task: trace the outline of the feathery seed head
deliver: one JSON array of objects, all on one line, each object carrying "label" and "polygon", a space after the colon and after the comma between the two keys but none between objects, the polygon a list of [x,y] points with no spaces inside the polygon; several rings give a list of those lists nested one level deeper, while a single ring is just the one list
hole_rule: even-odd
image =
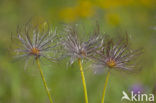
[{"label": "feathery seed head", "polygon": [[[103,68],[104,69],[105,69],[104,67],[113,68],[116,70],[132,71],[133,70],[137,68],[138,68],[136,61],[140,54],[142,54],[142,50],[140,49],[134,50],[129,47],[128,38],[126,37],[127,38],[120,37],[120,39],[116,41],[116,39],[108,38],[106,39],[105,37],[105,40],[103,44],[103,46],[100,51],[99,49],[97,52],[97,55],[92,59],[94,59],[96,63],[93,65],[95,65],[94,67],[99,67],[103,66]],[[95,69],[97,68],[93,68]],[[98,68],[97,69],[98,71]]]},{"label": "feathery seed head", "polygon": [[27,60],[31,57],[37,58],[41,57],[45,58],[49,60],[54,60],[55,58],[51,55],[55,55],[52,53],[57,45],[58,36],[57,35],[56,30],[50,30],[48,25],[47,22],[41,23],[34,25],[33,22],[29,22],[29,23],[24,25],[17,29],[17,31],[18,37],[16,39],[17,43],[17,47],[16,52],[18,53],[17,57],[24,58]]},{"label": "feathery seed head", "polygon": [[101,46],[102,42],[102,40],[99,35],[94,35],[91,37],[90,37],[88,41],[83,41],[78,38],[79,33],[78,32],[75,28],[68,26],[68,28],[66,28],[66,33],[65,37],[66,35],[65,39],[62,44],[63,44],[64,48],[66,52],[66,54],[65,52],[66,56],[70,56],[71,58],[70,63],[72,64],[76,59],[81,58],[81,59],[88,58],[94,55],[95,55],[97,49]]}]

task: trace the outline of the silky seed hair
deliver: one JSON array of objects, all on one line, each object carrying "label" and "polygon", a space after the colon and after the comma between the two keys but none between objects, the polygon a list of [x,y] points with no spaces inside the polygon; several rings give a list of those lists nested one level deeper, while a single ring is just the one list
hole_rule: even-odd
[{"label": "silky seed hair", "polygon": [[92,33],[92,36],[88,39],[90,40],[84,41],[79,39],[81,38],[77,37],[80,35],[76,28],[77,27],[73,27],[68,25],[67,27],[66,25],[65,32],[65,38],[62,43],[63,46],[65,51],[65,57],[70,57],[70,64],[71,64],[76,60],[79,58],[79,59],[83,60],[84,58],[89,59],[89,57],[94,56],[97,50],[102,44],[102,39],[96,32]]},{"label": "silky seed hair", "polygon": [[56,58],[54,57],[55,53],[56,47],[58,44],[57,42],[59,38],[58,37],[56,30],[57,29],[50,29],[48,24],[47,22],[43,22],[38,24],[33,24],[33,22],[32,21],[20,26],[18,26],[17,31],[17,37],[15,37],[16,45],[16,50],[15,48],[16,56],[14,57],[19,58],[24,58],[26,62],[25,69],[27,64],[27,63],[30,59],[32,56],[34,59],[38,58],[40,59],[41,57],[46,59],[50,61],[55,61]]},{"label": "silky seed hair", "polygon": [[91,59],[95,60],[94,61],[93,67],[95,72],[100,72],[106,70],[112,69],[120,71],[126,71],[133,72],[138,71],[142,68],[141,67],[138,61],[140,56],[143,52],[143,50],[141,49],[136,49],[134,50],[130,48],[128,36],[127,34],[126,37],[122,37],[120,36],[116,38],[111,38],[109,37],[105,38],[102,48],[96,52],[97,55]]}]

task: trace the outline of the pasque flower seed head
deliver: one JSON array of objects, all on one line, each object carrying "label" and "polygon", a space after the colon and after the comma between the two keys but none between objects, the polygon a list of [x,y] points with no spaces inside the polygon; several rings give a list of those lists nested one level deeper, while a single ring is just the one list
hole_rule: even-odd
[{"label": "pasque flower seed head", "polygon": [[57,45],[58,36],[57,35],[56,30],[50,30],[48,25],[47,22],[36,24],[36,25],[31,22],[28,23],[18,27],[17,31],[17,35],[18,35],[16,39],[17,41],[17,46],[16,53],[18,53],[16,57],[25,58],[26,58],[26,61],[28,61],[30,57],[38,58],[43,57],[49,60],[53,60],[52,61],[55,59],[54,56],[51,56],[52,52]]}]

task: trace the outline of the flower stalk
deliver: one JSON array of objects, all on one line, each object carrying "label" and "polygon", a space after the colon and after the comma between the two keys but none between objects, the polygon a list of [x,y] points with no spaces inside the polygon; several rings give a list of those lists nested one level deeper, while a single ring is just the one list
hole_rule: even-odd
[{"label": "flower stalk", "polygon": [[103,91],[101,103],[104,103],[106,90],[109,78],[110,74],[110,71],[108,71],[105,82]]},{"label": "flower stalk", "polygon": [[81,77],[83,85],[84,93],[85,99],[85,103],[88,103],[88,99],[87,90],[85,79],[85,78],[82,65],[81,60],[79,57],[78,62],[80,67]]},{"label": "flower stalk", "polygon": [[41,77],[45,88],[49,98],[50,103],[53,103],[50,92],[47,85],[46,81],[44,77],[43,72],[40,65],[39,58],[37,56],[36,60],[38,67],[38,68],[40,72]]}]

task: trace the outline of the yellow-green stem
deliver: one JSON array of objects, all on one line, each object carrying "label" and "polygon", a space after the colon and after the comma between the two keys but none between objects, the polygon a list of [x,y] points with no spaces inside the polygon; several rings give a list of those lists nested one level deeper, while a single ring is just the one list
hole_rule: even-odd
[{"label": "yellow-green stem", "polygon": [[108,71],[105,82],[103,91],[101,103],[104,103],[106,90],[107,86],[110,73],[110,71]]},{"label": "yellow-green stem", "polygon": [[51,96],[51,95],[47,86],[46,81],[43,74],[39,61],[39,60],[40,59],[36,58],[36,63],[37,61],[38,68],[40,72],[41,77],[43,81],[44,86],[48,95],[50,103],[53,103]]},{"label": "yellow-green stem", "polygon": [[83,85],[84,93],[85,99],[85,103],[88,103],[88,98],[86,85],[85,78],[82,66],[81,59],[78,59],[78,62],[80,67],[81,77]]}]

